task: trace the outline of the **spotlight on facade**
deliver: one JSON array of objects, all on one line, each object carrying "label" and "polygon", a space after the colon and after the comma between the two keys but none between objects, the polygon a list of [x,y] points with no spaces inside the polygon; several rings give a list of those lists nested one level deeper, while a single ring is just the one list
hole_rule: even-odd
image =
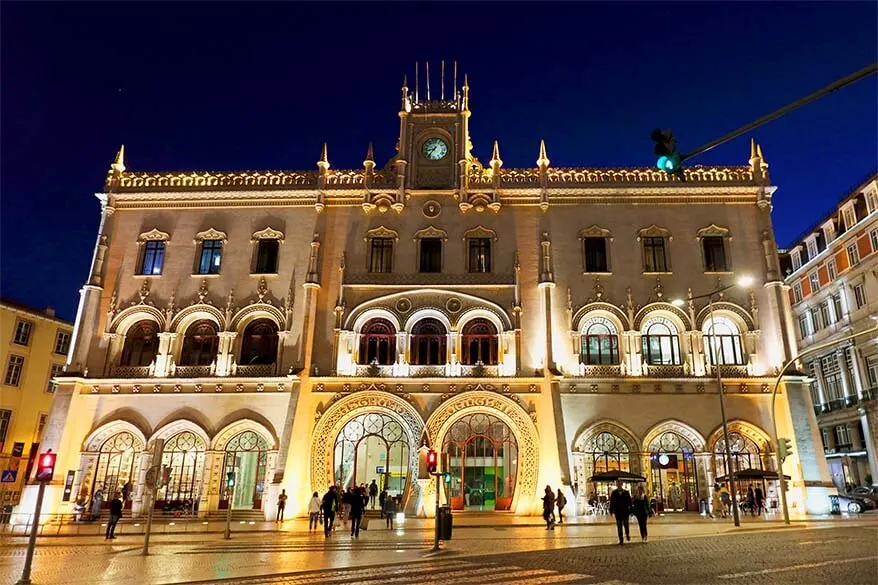
[{"label": "spotlight on facade", "polygon": [[671,301],[671,303],[675,306],[682,306],[686,303],[685,302],[684,300],[680,298],[676,298]]},{"label": "spotlight on facade", "polygon": [[743,288],[748,288],[753,285],[754,281],[753,277],[748,275],[740,277],[737,281],[737,285]]}]

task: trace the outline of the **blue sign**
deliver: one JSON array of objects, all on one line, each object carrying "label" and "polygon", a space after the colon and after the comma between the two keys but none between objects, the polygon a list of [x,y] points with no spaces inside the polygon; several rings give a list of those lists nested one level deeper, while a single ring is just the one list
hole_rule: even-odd
[{"label": "blue sign", "polygon": [[0,483],[15,483],[17,476],[17,470],[4,470],[0,476]]},{"label": "blue sign", "polygon": [[377,466],[376,468],[376,472],[377,474],[381,474],[385,473],[385,467],[383,466]]}]

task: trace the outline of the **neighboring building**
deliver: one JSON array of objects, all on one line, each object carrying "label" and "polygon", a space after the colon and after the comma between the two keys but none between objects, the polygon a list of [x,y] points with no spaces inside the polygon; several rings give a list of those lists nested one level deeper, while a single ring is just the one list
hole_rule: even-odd
[{"label": "neighboring building", "polygon": [[[725,469],[718,391],[704,333],[711,324],[704,298],[673,306],[670,299],[706,292],[748,274],[757,281],[751,292],[732,288],[714,303],[735,466],[773,469],[769,395],[775,370],[797,350],[771,223],[771,187],[761,150],[753,143],[748,166],[687,168],[684,182],[651,168],[601,169],[552,167],[542,144],[534,168],[504,168],[497,143],[486,166],[471,154],[469,88],[466,84],[449,99],[429,100],[402,88],[397,152],[385,167],[376,167],[371,146],[361,169],[333,170],[325,145],[315,171],[135,172],[127,170],[120,150],[100,198],[103,216],[89,279],[82,290],[69,375],[60,382],[46,443],[59,449],[58,478],[75,471],[74,493],[88,499],[99,487],[109,493],[131,481],[133,514],[141,513],[155,439],[165,440],[161,463],[171,468],[171,483],[157,492],[158,507],[198,501],[200,513],[223,508],[260,509],[270,518],[278,491],[286,488],[292,511],[303,513],[311,491],[324,491],[330,483],[378,483],[404,498],[405,511],[433,514],[434,486],[418,484],[417,450],[425,443],[451,455],[451,506],[538,513],[543,486],[564,486],[581,511],[598,486],[588,480],[594,473],[618,467],[643,474],[664,508],[695,510]],[[795,440],[796,452],[785,464],[796,510],[827,511],[831,486],[805,377],[786,377],[779,402],[780,433]],[[237,488],[231,503],[222,489],[226,473],[237,470]],[[63,510],[59,484],[47,491],[48,509]]]},{"label": "neighboring building", "polygon": [[[5,299],[0,299],[0,342],[2,346],[3,377],[0,381],[0,471],[15,471],[14,481],[0,482],[0,499],[5,506],[18,504],[25,477],[30,477],[50,412],[55,390],[53,378],[63,372],[72,335],[72,324],[56,317],[53,309],[36,310]],[[7,472],[4,479],[13,479]]]},{"label": "neighboring building", "polygon": [[[800,351],[878,326],[878,176],[873,175],[843,198],[833,212],[825,217],[783,256],[782,261],[786,271]],[[878,334],[870,333],[811,354],[802,360],[805,370],[812,378],[811,392],[823,443],[833,482],[843,492],[847,486],[878,484]]]}]

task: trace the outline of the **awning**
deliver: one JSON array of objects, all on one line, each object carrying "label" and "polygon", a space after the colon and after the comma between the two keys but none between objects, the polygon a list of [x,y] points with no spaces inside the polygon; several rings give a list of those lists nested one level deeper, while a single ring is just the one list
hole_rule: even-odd
[{"label": "awning", "polygon": [[589,481],[593,482],[608,483],[612,483],[620,480],[624,482],[645,482],[647,478],[636,474],[620,470],[614,470],[596,474],[590,477]]},{"label": "awning", "polygon": [[[779,480],[778,472],[758,469],[746,469],[735,472],[735,481],[750,480]],[[730,479],[728,475],[727,475],[716,478],[715,482],[726,482]],[[784,475],[785,480],[790,480],[791,476]]]}]

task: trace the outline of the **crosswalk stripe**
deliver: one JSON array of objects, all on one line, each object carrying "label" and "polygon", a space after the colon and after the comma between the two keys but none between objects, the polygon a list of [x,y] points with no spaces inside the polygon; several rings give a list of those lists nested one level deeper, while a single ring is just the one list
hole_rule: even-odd
[{"label": "crosswalk stripe", "polygon": [[[471,577],[480,577],[475,582],[481,584],[484,580],[508,575],[511,567],[491,567],[480,569],[467,569],[448,572],[432,572],[428,574],[411,574],[391,579],[381,579],[380,583],[400,583],[405,582],[412,585],[437,582],[458,584],[460,579]],[[374,585],[374,580],[353,582],[340,581],[346,585]],[[546,570],[526,571],[532,574],[544,575],[553,573]]]},{"label": "crosswalk stripe", "polygon": [[296,583],[324,583],[328,579],[350,579],[366,577],[373,575],[381,577],[389,577],[408,574],[413,570],[436,570],[447,566],[449,571],[471,564],[464,561],[450,560],[444,560],[393,566],[381,565],[351,569],[340,568],[336,569],[329,569],[317,572],[299,573],[288,573],[277,575],[267,575],[262,577],[242,578],[242,583],[246,578],[246,583],[268,583],[282,579],[287,580],[292,580]]},{"label": "crosswalk stripe", "polygon": [[372,570],[372,574],[362,576],[355,582],[350,575],[346,574],[329,577],[322,575],[316,575],[303,579],[294,577],[289,585],[332,584],[355,585],[373,585],[377,582],[385,584],[407,583],[413,585],[421,583],[425,579],[431,579],[438,578],[444,581],[458,577],[463,577],[469,575],[488,575],[507,571],[507,567],[492,567],[477,569],[457,566],[425,570],[420,567],[413,566],[402,572],[396,572],[394,576],[390,576],[379,567]]}]

